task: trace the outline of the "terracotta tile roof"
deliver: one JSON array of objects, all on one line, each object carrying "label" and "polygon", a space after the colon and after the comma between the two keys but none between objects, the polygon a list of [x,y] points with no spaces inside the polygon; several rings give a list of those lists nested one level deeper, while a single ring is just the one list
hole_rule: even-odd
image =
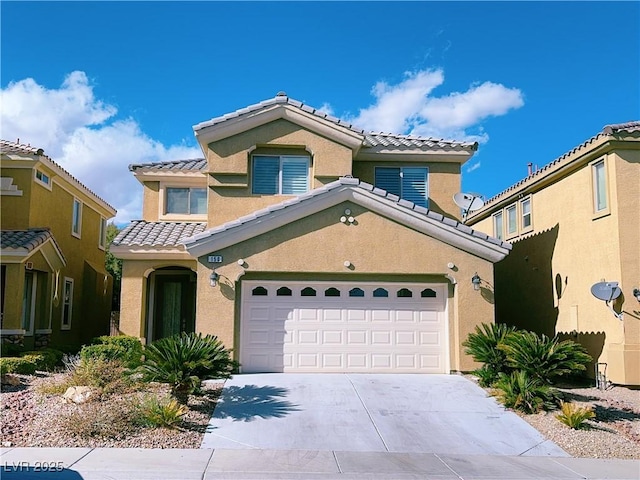
[{"label": "terracotta tile roof", "polygon": [[625,123],[608,125],[604,126],[602,131],[572,149],[501,192],[486,200],[484,207],[469,216],[469,220],[487,210],[489,206],[506,197],[511,193],[526,183],[544,177],[561,166],[570,162],[569,158],[579,151],[582,150],[598,141],[604,137],[610,136],[622,133],[629,133],[640,132],[640,121],[634,121]]},{"label": "terracotta tile roof", "polygon": [[129,170],[133,172],[139,171],[160,172],[188,171],[191,172],[201,172],[205,170],[207,166],[207,161],[203,158],[199,158],[195,159],[189,159],[170,161],[136,164],[129,165]]},{"label": "terracotta tile roof", "polygon": [[148,222],[141,220],[134,221],[116,236],[112,243],[115,246],[139,246],[162,247],[176,247],[180,245],[182,240],[189,237],[200,233],[204,231],[207,223],[176,222]]},{"label": "terracotta tile roof", "polygon": [[77,179],[61,166],[45,154],[43,148],[36,148],[29,145],[20,144],[4,140],[0,140],[0,152],[10,155],[23,155],[35,157],[44,161],[44,164],[49,163],[51,167],[59,170],[65,177],[82,190],[102,204],[108,209],[112,210],[115,216],[116,209],[102,198],[96,194]]},{"label": "terracotta tile roof", "polygon": [[62,256],[62,252],[50,231],[48,228],[31,228],[26,230],[2,230],[0,233],[0,248],[4,250],[17,250],[24,249],[27,253],[32,251],[49,240],[51,240],[55,245],[61,256]]},{"label": "terracotta tile roof", "polygon": [[310,114],[348,129],[356,133],[364,136],[363,147],[374,147],[380,145],[393,145],[399,149],[430,148],[436,146],[440,148],[477,149],[477,142],[465,142],[417,136],[401,135],[391,133],[371,132],[366,132],[350,123],[327,114],[315,108],[289,97],[283,92],[279,92],[276,97],[258,103],[192,126],[194,130],[198,131],[275,105],[282,104],[290,105]]},{"label": "terracotta tile roof", "polygon": [[481,239],[504,248],[511,249],[511,244],[490,236],[474,229],[454,219],[447,217],[394,195],[384,190],[355,178],[343,177],[338,180],[283,202],[273,205],[219,226],[207,230],[187,238],[184,243],[191,243],[231,229],[269,215],[275,212],[298,204],[312,198],[319,196],[344,185],[351,185],[392,201],[402,207],[410,209],[426,217],[454,228],[464,233]]}]

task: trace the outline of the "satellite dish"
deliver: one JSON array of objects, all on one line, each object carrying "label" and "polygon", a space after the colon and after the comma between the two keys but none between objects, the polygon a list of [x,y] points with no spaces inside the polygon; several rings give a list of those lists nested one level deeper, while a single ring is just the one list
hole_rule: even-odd
[{"label": "satellite dish", "polygon": [[590,289],[593,296],[600,300],[603,300],[607,306],[612,312],[617,319],[622,319],[622,313],[618,313],[611,307],[610,302],[620,296],[622,292],[618,285],[618,282],[607,282],[603,281],[595,284]]},{"label": "satellite dish", "polygon": [[462,217],[464,221],[469,212],[476,211],[484,206],[484,201],[481,195],[472,193],[467,193],[459,192],[454,195],[453,199],[457,206],[459,206],[462,210]]}]

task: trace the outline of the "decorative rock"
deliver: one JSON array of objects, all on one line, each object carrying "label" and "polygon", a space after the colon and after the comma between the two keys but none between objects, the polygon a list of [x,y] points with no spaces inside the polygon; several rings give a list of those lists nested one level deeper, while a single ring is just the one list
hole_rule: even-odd
[{"label": "decorative rock", "polygon": [[11,374],[3,374],[0,378],[0,383],[3,385],[18,386],[22,384],[21,380],[16,376]]},{"label": "decorative rock", "polygon": [[88,401],[93,393],[91,387],[85,386],[76,386],[72,387],[69,387],[63,395],[63,400],[68,403],[82,404]]}]

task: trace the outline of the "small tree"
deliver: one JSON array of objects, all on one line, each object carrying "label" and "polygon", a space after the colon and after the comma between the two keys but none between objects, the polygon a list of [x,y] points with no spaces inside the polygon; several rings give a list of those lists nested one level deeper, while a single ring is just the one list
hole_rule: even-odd
[{"label": "small tree", "polygon": [[107,272],[111,274],[114,282],[113,286],[112,309],[114,312],[119,310],[121,286],[122,268],[122,260],[116,258],[110,251],[110,247],[114,239],[122,231],[113,223],[108,223],[106,231],[106,242],[105,265]]}]

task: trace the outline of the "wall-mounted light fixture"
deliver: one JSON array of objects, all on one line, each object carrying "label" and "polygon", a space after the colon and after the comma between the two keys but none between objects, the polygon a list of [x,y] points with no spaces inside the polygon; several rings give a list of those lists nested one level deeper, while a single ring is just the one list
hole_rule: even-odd
[{"label": "wall-mounted light fixture", "polygon": [[480,291],[481,280],[480,276],[476,272],[471,279],[471,281],[473,285],[474,290],[478,291],[479,289]]},{"label": "wall-mounted light fixture", "polygon": [[638,288],[634,288],[633,290],[633,294],[637,301],[640,302],[640,289]]},{"label": "wall-mounted light fixture", "polygon": [[345,209],[344,214],[344,215],[340,217],[340,222],[343,223],[347,224],[351,224],[355,222],[355,218],[351,215],[351,210],[349,209]]},{"label": "wall-mounted light fixture", "polygon": [[217,285],[219,277],[219,274],[214,270],[213,270],[209,278],[211,287],[215,287]]}]

